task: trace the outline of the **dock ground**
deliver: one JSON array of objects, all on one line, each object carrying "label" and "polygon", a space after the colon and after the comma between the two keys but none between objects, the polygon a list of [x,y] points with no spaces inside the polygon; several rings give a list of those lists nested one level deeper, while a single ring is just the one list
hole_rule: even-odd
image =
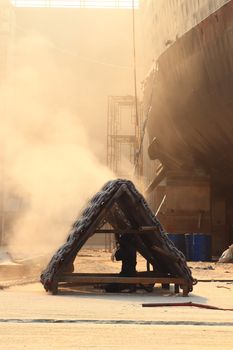
[{"label": "dock ground", "polygon": [[[0,282],[0,328],[1,350],[38,349],[96,349],[174,349],[232,349],[233,319],[233,311],[226,311],[202,309],[191,307],[173,307],[143,308],[141,303],[182,302],[189,301],[226,308],[233,308],[233,278],[233,264],[217,265],[213,263],[190,263],[194,276],[200,279],[229,280],[229,282],[199,282],[186,299],[181,295],[176,295],[171,291],[163,290],[157,285],[152,294],[141,290],[134,294],[108,294],[90,287],[76,287],[76,289],[62,290],[55,296],[47,294],[39,282],[24,284],[20,285],[20,281],[14,283],[11,280]],[[109,259],[109,253],[86,251],[80,257],[80,271],[89,270],[94,272],[119,271],[119,264],[114,265]],[[139,266],[144,264],[139,258]],[[27,282],[25,278],[21,280]]]}]

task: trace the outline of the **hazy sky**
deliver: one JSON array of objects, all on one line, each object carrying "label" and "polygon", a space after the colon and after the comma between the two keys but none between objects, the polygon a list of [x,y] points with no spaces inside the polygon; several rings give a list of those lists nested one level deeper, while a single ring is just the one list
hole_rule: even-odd
[{"label": "hazy sky", "polygon": [[134,91],[133,72],[132,10],[80,9],[18,8],[14,12],[14,39],[11,50],[12,54],[9,73],[5,82],[0,87],[0,98],[5,102],[0,104],[0,112],[2,123],[0,132],[1,148],[4,152],[4,164],[6,191],[15,193],[25,200],[24,210],[11,229],[8,243],[13,245],[16,250],[28,251],[27,247],[34,245],[38,251],[52,250],[64,240],[71,224],[87,201],[106,181],[116,176],[105,166],[106,158],[106,141],[108,96],[132,95]]}]

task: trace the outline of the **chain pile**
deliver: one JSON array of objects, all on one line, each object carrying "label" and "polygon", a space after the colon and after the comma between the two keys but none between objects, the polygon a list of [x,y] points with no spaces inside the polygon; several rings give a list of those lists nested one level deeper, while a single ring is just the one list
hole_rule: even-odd
[{"label": "chain pile", "polygon": [[[180,252],[168,238],[162,226],[155,216],[142,195],[137,190],[132,182],[127,180],[119,179],[107,182],[103,188],[89,202],[86,209],[82,212],[80,216],[74,223],[69,234],[66,242],[54,255],[46,268],[41,275],[41,282],[46,290],[52,290],[53,285],[56,281],[56,276],[62,271],[66,271],[66,268],[72,264],[78,252],[89,238],[95,233],[95,230],[99,228],[107,221],[114,227],[122,228],[122,226],[136,229],[145,226],[152,226],[156,228],[152,231],[139,236],[142,242],[159,265],[159,258],[153,250],[151,246],[156,245],[177,258],[177,262],[171,265],[171,261],[168,261],[169,268],[174,275],[184,278],[188,282],[190,290],[195,283],[190,270],[187,265],[184,255]],[[105,216],[101,215],[105,209],[106,211]],[[121,194],[119,197],[119,190],[121,190]],[[134,207],[131,205],[134,201]]]}]

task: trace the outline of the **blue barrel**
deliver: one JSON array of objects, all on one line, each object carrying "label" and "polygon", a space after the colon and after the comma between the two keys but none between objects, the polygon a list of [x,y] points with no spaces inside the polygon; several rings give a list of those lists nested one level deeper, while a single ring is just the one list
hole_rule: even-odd
[{"label": "blue barrel", "polygon": [[188,261],[210,261],[211,259],[211,235],[207,234],[199,233],[194,233],[192,234],[185,234],[186,255]]},{"label": "blue barrel", "polygon": [[186,253],[186,257],[188,261],[192,261],[194,260],[194,256],[193,251],[194,253],[193,242],[193,234],[185,234],[185,239]]},{"label": "blue barrel", "polygon": [[185,236],[184,234],[174,233],[168,233],[167,235],[168,237],[173,243],[178,250],[180,250],[186,257],[186,251],[185,240]]}]

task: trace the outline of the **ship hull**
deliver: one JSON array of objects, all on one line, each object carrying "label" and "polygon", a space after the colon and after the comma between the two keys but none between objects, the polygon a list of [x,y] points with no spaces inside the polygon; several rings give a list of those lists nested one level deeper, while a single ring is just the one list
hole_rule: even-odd
[{"label": "ship hull", "polygon": [[[204,0],[198,4],[206,4],[203,19],[188,29],[183,15],[182,23],[183,33],[164,50],[160,44],[160,55],[155,56],[156,66],[146,78],[144,100],[145,110],[149,112],[147,124],[147,130],[149,137],[149,155],[151,159],[157,159],[161,162],[159,170],[153,173],[153,165],[149,166],[147,180],[149,184],[147,193],[156,212],[165,197],[166,198],[158,216],[168,232],[184,233],[189,232],[211,233],[212,243],[212,255],[219,256],[233,240],[233,85],[233,0],[228,1],[217,8],[219,1],[212,1]],[[208,13],[210,3],[215,5],[215,11]],[[187,11],[187,21],[193,18],[193,13]],[[178,0],[173,3],[177,5],[182,3]],[[192,0],[183,3],[189,6]]]},{"label": "ship hull", "polygon": [[[169,168],[202,168],[213,176],[217,181],[233,184],[233,73],[233,2],[230,1],[186,33],[165,51],[158,59],[158,69],[149,80],[145,90],[148,102],[151,98],[147,97],[152,93],[152,107],[149,117],[147,128],[151,145],[149,152],[151,159],[158,159]],[[156,141],[152,142],[156,137]]]}]

